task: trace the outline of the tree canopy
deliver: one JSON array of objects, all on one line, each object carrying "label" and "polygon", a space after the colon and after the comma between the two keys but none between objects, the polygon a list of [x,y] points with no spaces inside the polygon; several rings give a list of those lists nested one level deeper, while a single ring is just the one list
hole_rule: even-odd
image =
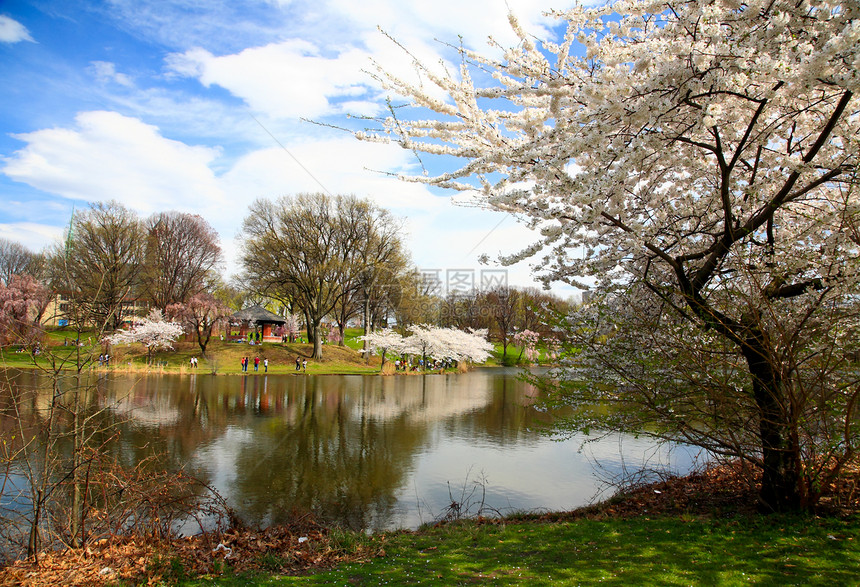
[{"label": "tree canopy", "polygon": [[[355,295],[366,301],[379,290],[380,280],[398,271],[383,271],[397,259],[401,244],[387,212],[364,200],[351,196],[334,196],[319,193],[280,198],[276,201],[258,200],[253,203],[243,225],[242,244],[242,260],[245,284],[260,293],[296,309],[304,314],[309,342],[314,344],[313,358],[322,357],[322,320],[340,307],[340,318],[345,321],[359,306],[355,305],[352,311],[345,307]],[[365,314],[369,314],[371,303],[367,303]]]},{"label": "tree canopy", "polygon": [[[856,339],[860,203],[856,184],[859,118],[855,96],[860,78],[860,6],[835,1],[632,0],[556,14],[566,26],[561,40],[537,42],[510,19],[521,42],[496,59],[463,50],[460,71],[440,73],[418,63],[424,84],[381,74],[388,86],[420,110],[393,109],[381,133],[359,133],[359,139],[395,140],[405,148],[467,160],[458,170],[412,180],[473,192],[481,204],[525,217],[541,236],[507,261],[539,256],[542,277],[597,290],[592,316],[563,322],[570,338],[583,343],[568,364],[599,378],[597,363],[611,384],[584,394],[580,387],[560,384],[556,395],[574,403],[594,400],[594,393],[636,407],[642,419],[662,423],[662,437],[692,442],[747,461],[762,470],[761,502],[773,509],[789,509],[814,504],[818,488],[855,454],[860,433],[857,403],[860,388],[848,341]],[[675,406],[653,401],[658,387],[673,389]],[[617,419],[603,418],[605,426],[622,426]]]}]

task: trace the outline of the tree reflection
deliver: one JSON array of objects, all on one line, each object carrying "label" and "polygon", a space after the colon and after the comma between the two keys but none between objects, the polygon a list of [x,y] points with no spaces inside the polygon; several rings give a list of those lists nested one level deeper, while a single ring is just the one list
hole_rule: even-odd
[{"label": "tree reflection", "polygon": [[121,435],[113,449],[117,458],[131,466],[157,455],[160,468],[186,471],[215,486],[247,522],[253,525],[277,524],[311,511],[322,520],[356,529],[390,527],[402,506],[397,499],[411,479],[419,456],[433,449],[443,435],[474,439],[505,447],[538,439],[534,424],[544,416],[527,407],[534,390],[509,375],[476,371],[470,374],[384,377],[376,376],[265,376],[163,375],[102,377],[92,399],[95,408],[108,406],[107,416],[120,423]]}]

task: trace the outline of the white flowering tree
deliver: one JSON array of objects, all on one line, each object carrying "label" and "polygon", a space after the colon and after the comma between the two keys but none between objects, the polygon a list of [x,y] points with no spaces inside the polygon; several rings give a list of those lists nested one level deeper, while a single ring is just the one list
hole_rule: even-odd
[{"label": "white flowering tree", "polygon": [[754,465],[762,474],[760,497],[766,507],[781,510],[813,506],[822,489],[856,453],[860,425],[857,375],[851,345],[856,345],[860,203],[856,186],[860,117],[856,93],[860,79],[860,12],[857,4],[833,0],[692,0],[679,2],[624,0],[606,6],[557,14],[565,29],[559,41],[538,43],[511,20],[521,42],[496,60],[463,50],[460,71],[439,73],[417,63],[424,80],[415,84],[380,73],[389,89],[411,100],[414,116],[390,117],[381,132],[358,134],[363,140],[393,140],[412,151],[464,158],[463,166],[439,176],[411,179],[476,193],[483,205],[524,217],[541,233],[534,243],[507,261],[538,256],[544,279],[595,288],[597,302],[566,329],[582,351],[567,363],[612,385],[556,386],[554,396],[567,402],[613,401],[618,409],[603,419],[567,422],[576,429],[596,425],[627,429],[649,422],[658,437],[691,442]]},{"label": "white flowering tree", "polygon": [[365,343],[365,350],[368,361],[371,354],[379,354],[382,359],[380,370],[384,367],[386,357],[386,353],[390,352],[398,356],[404,352],[405,345],[403,336],[394,330],[389,327],[357,338]]},{"label": "white flowering tree", "polygon": [[465,331],[452,328],[445,328],[426,325],[415,325],[410,328],[411,334],[404,339],[403,353],[421,356],[426,365],[427,357],[438,359],[449,358],[456,361],[468,361],[476,363],[483,363],[489,358],[494,347],[487,339],[487,330]]},{"label": "white flowering tree", "polygon": [[120,330],[104,338],[110,345],[140,343],[147,348],[147,363],[151,363],[152,354],[158,350],[173,349],[172,345],[183,333],[183,326],[179,323],[165,320],[162,312],[158,309],[153,309],[147,317],[136,318],[132,327],[127,330]]},{"label": "white flowering tree", "polygon": [[491,355],[494,347],[487,339],[487,330],[465,331],[452,328],[444,328],[427,325],[415,325],[410,328],[411,334],[405,337],[391,329],[384,329],[359,338],[359,340],[367,341],[372,351],[382,354],[388,352],[420,356],[426,366],[427,358],[442,359],[448,358],[457,361],[467,361],[475,363],[484,363]]}]

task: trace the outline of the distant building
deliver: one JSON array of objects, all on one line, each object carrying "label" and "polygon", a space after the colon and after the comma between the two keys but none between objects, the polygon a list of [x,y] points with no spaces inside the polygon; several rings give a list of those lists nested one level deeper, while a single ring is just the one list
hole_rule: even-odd
[{"label": "distant building", "polygon": [[[73,305],[75,301],[71,294],[59,293],[49,302],[43,315],[42,324],[49,327],[63,327],[72,325],[75,314]],[[135,317],[144,316],[150,311],[150,305],[147,301],[130,299],[122,302],[119,309],[123,324],[130,325]],[[84,326],[93,326],[91,323]]]}]

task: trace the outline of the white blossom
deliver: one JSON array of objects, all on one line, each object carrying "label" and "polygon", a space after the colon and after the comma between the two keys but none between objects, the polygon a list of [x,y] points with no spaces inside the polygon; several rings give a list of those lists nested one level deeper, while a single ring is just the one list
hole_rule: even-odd
[{"label": "white blossom", "polygon": [[147,349],[148,355],[157,350],[172,349],[172,345],[183,333],[183,327],[179,323],[165,320],[160,310],[154,308],[147,317],[135,318],[132,327],[127,330],[120,330],[104,338],[110,344],[119,344],[142,343]]}]

